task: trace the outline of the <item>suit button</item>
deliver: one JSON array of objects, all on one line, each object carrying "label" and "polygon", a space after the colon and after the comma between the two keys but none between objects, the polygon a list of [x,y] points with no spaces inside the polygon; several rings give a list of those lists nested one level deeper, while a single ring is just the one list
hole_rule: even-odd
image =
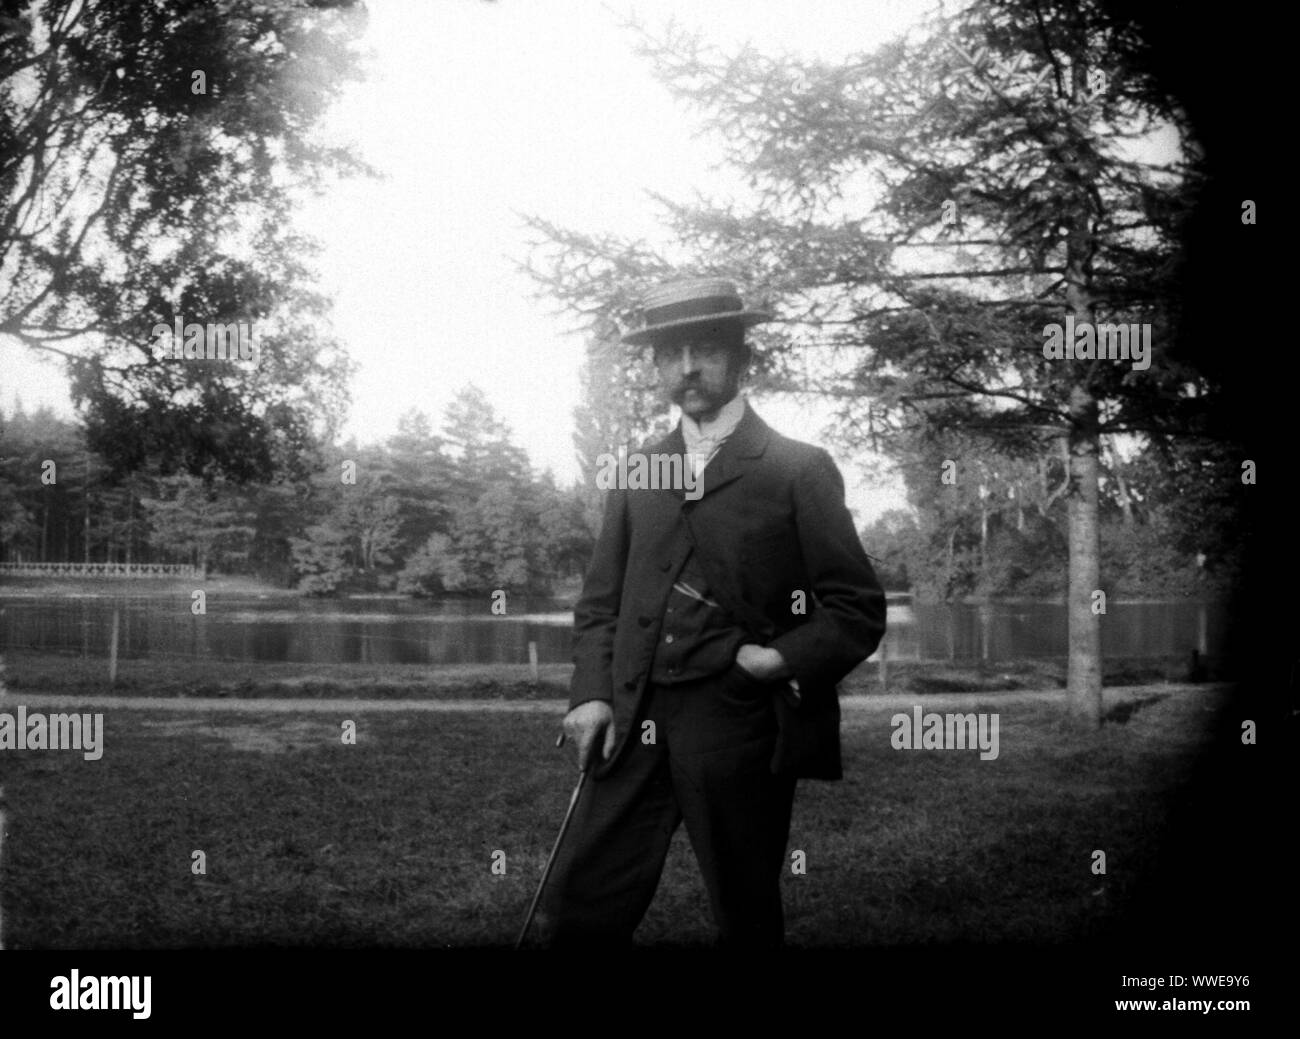
[{"label": "suit button", "polygon": [[672,634],[668,634],[665,638],[665,642],[670,644],[674,641],[674,637]]},{"label": "suit button", "polygon": [[637,687],[637,682],[634,680],[630,680],[625,683],[624,688],[628,691],[635,691]]},{"label": "suit button", "polygon": [[671,560],[669,560],[664,562],[661,566],[661,570],[665,572],[669,571],[672,567],[673,564]]},{"label": "suit button", "polygon": [[644,628],[649,627],[653,622],[652,618],[644,616],[640,616],[638,620],[639,625]]}]

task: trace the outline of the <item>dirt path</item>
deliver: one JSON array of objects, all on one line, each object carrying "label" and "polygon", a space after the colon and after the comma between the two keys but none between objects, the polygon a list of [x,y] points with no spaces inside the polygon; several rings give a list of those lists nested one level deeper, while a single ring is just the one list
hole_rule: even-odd
[{"label": "dirt path", "polygon": [[[567,706],[565,700],[501,700],[497,699],[409,700],[264,698],[259,699],[96,696],[33,693],[20,695],[0,689],[0,711],[10,711],[20,705],[31,709],[80,707],[191,712],[202,711],[261,713],[401,712],[406,711],[496,713],[564,714]],[[1065,691],[1057,690],[926,694],[851,695],[840,697],[843,710],[850,711],[909,708],[918,704],[933,710],[968,708],[979,703],[1002,705],[1048,703],[1064,703]],[[1103,701],[1107,707],[1155,695],[1206,695],[1230,689],[1226,684],[1157,684],[1106,688]]]}]

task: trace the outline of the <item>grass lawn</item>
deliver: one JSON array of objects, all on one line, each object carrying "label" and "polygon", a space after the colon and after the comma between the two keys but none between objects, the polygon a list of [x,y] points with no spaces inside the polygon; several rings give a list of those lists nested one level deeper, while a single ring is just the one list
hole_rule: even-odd
[{"label": "grass lawn", "polygon": [[[11,692],[93,695],[110,692],[126,696],[195,697],[364,699],[501,698],[512,699],[567,698],[572,664],[540,664],[538,686],[532,686],[527,664],[396,665],[392,664],[257,662],[166,657],[120,660],[116,685],[109,686],[107,661],[101,657],[85,657],[11,648],[3,651],[4,681]],[[922,696],[933,693],[1064,689],[1067,665],[1063,659],[1030,659],[979,666],[940,662],[888,662],[887,681],[888,692]],[[1183,680],[1186,662],[1174,660],[1126,661],[1106,661],[1103,679],[1108,686],[1136,685]],[[867,661],[840,684],[844,694],[873,694],[882,690],[877,661]]]},{"label": "grass lawn", "polygon": [[[0,872],[5,947],[59,949],[275,946],[499,947],[513,942],[575,780],[568,754],[553,748],[557,719],[526,714],[377,714],[357,716],[357,745],[340,743],[342,716],[115,710],[106,713],[103,758],[92,763],[76,752],[0,754],[8,823]],[[930,943],[1074,943],[1107,934],[1134,912],[1165,875],[1160,854],[1165,831],[1207,749],[1226,693],[1187,689],[1144,703],[1124,721],[1083,737],[1062,732],[1054,704],[974,705],[1000,714],[1000,756],[983,762],[977,752],[898,751],[891,748],[889,710],[852,710],[845,715],[845,782],[801,784],[789,848],[806,852],[808,874],[784,876],[789,943],[803,948],[884,947]],[[658,896],[638,936],[641,942],[687,946],[711,940],[708,907],[684,833],[679,831]],[[206,876],[190,872],[194,850],[206,853]],[[1106,875],[1092,873],[1094,849],[1107,852]],[[506,852],[506,875],[490,872],[496,850]]]}]

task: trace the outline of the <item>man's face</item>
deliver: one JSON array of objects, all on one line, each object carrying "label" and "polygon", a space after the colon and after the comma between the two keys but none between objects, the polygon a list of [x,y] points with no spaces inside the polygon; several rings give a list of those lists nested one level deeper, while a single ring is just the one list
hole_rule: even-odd
[{"label": "man's face", "polygon": [[656,343],[654,349],[654,359],[661,384],[670,401],[680,407],[685,414],[697,421],[712,419],[723,406],[737,395],[743,370],[741,351],[735,342],[716,332],[707,330],[683,333]]}]

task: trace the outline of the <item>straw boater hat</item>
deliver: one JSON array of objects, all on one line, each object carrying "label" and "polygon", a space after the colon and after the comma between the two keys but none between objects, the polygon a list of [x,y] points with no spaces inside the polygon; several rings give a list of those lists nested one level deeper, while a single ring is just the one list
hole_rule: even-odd
[{"label": "straw boater hat", "polygon": [[666,333],[693,326],[738,323],[744,329],[773,318],[770,313],[746,309],[734,285],[726,280],[697,278],[671,281],[648,291],[643,298],[643,326],[622,336],[622,342],[639,345],[652,342]]}]

